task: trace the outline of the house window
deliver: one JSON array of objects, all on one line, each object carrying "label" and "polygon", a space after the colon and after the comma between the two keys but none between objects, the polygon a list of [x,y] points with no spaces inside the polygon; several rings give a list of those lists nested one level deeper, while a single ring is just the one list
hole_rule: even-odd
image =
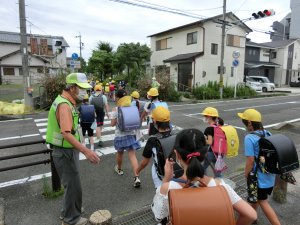
[{"label": "house window", "polygon": [[271,54],[271,58],[274,59],[277,57],[277,52],[272,52]]},{"label": "house window", "polygon": [[212,43],[211,46],[211,54],[213,55],[217,55],[218,53],[218,44]]},{"label": "house window", "polygon": [[167,49],[170,49],[171,47],[171,38],[167,38],[163,39],[156,41],[156,51]]},{"label": "house window", "polygon": [[235,35],[227,34],[227,46],[237,47],[241,47],[240,38],[241,40],[240,36]]},{"label": "house window", "polygon": [[23,76],[23,72],[22,68],[23,67],[19,68],[19,75],[22,76]]},{"label": "house window", "polygon": [[15,73],[14,68],[10,68],[4,67],[3,70],[3,75],[15,75]]},{"label": "house window", "polygon": [[197,32],[191,32],[193,33],[188,33],[187,36],[187,45],[194,44],[198,43],[197,42]]},{"label": "house window", "polygon": [[234,67],[231,67],[231,77],[235,76],[234,75]]}]

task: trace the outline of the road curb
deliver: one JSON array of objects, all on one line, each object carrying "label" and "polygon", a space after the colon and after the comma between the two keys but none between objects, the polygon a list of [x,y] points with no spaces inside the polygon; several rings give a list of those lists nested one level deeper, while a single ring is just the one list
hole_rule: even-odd
[{"label": "road curb", "polygon": [[4,217],[4,207],[5,203],[4,198],[0,198],[0,225],[4,225],[5,224]]}]

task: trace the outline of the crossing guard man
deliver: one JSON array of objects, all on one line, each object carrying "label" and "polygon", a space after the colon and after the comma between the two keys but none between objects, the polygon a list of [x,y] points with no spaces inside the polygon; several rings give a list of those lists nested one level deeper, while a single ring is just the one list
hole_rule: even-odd
[{"label": "crossing guard man", "polygon": [[84,73],[71,73],[66,78],[66,86],[61,95],[58,95],[51,107],[48,116],[48,124],[46,137],[46,141],[53,150],[53,160],[65,191],[61,213],[62,225],[82,225],[87,224],[88,220],[81,217],[82,199],[82,192],[79,174],[79,152],[83,153],[90,162],[96,164],[101,160],[97,154],[84,146],[80,142],[80,137],[78,131],[78,113],[76,109],[76,101],[82,101],[85,95],[87,89],[91,88]]}]

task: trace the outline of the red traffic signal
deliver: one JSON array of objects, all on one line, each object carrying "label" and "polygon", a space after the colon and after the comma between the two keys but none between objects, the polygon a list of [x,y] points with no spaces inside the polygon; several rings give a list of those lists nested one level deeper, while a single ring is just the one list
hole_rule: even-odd
[{"label": "red traffic signal", "polygon": [[265,9],[265,10],[257,12],[258,13],[253,13],[252,16],[256,19],[258,19],[271,16],[275,15],[275,13],[273,9]]}]

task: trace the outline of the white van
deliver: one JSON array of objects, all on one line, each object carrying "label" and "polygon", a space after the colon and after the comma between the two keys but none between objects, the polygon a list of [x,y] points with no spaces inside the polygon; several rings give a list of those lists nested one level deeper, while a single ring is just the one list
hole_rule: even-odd
[{"label": "white van", "polygon": [[261,83],[262,87],[262,91],[265,92],[270,91],[274,91],[275,89],[275,84],[270,82],[268,78],[264,76],[248,76],[251,78],[256,81]]}]

